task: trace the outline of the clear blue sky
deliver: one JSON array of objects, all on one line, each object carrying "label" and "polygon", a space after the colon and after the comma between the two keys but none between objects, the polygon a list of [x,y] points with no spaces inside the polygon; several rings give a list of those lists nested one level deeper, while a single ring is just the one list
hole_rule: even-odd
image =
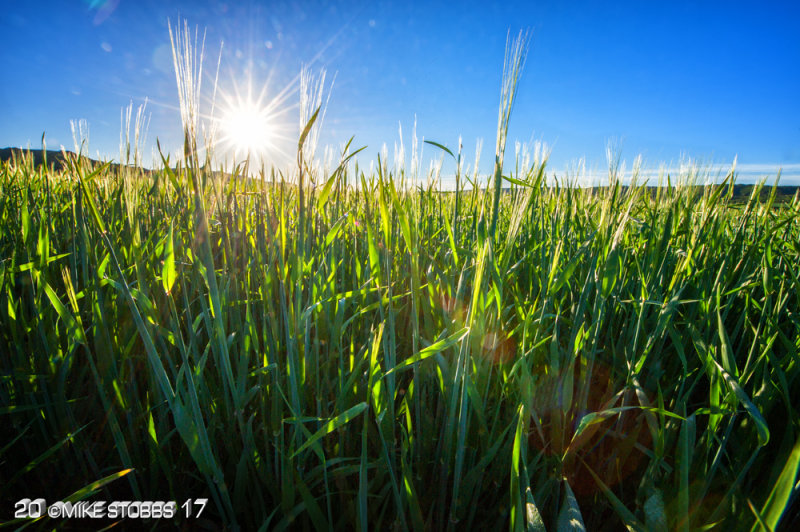
[{"label": "clear blue sky", "polygon": [[[224,42],[220,76],[223,87],[244,86],[248,68],[253,82],[273,95],[288,85],[294,88],[285,117],[295,129],[298,121],[296,77],[304,63],[336,76],[320,143],[337,146],[355,134],[355,145],[368,145],[368,159],[374,159],[384,141],[392,154],[401,123],[407,151],[416,116],[417,135],[455,148],[460,134],[468,160],[473,161],[476,138],[484,139],[482,163],[488,170],[494,148],[503,54],[507,33],[530,27],[533,37],[511,122],[509,150],[513,156],[513,141],[542,140],[552,148],[550,167],[558,173],[583,156],[589,168],[604,168],[607,141],[617,139],[627,162],[642,153],[646,167],[678,163],[683,156],[728,165],[736,155],[744,175],[773,174],[779,165],[784,167],[784,183],[800,182],[800,2],[677,2],[656,6],[650,2],[527,2],[488,6],[483,3],[391,2],[258,2],[89,0],[24,2],[8,0],[0,11],[0,146],[40,146],[41,133],[46,130],[48,147],[73,146],[69,120],[86,119],[90,128],[90,154],[119,158],[120,108],[149,99],[147,110],[151,115],[146,163],[156,136],[173,151],[180,145],[180,118],[166,22],[181,17],[207,31],[207,70],[214,70],[220,42]],[[425,146],[426,156],[436,155],[434,147]]]}]

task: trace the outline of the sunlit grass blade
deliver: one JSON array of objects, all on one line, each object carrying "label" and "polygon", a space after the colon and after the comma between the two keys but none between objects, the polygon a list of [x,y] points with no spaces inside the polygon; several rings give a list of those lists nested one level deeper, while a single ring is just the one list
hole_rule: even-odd
[{"label": "sunlit grass blade", "polygon": [[345,425],[364,412],[367,408],[367,403],[363,402],[356,405],[339,415],[331,419],[302,444],[290,457],[294,458],[322,438],[339,428]]},{"label": "sunlit grass blade", "polygon": [[[781,520],[785,513],[790,499],[797,496],[797,487],[798,471],[800,471],[800,437],[795,444],[777,480],[763,506],[757,514],[761,525],[777,530]],[[755,531],[759,528],[755,524],[751,530]]]}]

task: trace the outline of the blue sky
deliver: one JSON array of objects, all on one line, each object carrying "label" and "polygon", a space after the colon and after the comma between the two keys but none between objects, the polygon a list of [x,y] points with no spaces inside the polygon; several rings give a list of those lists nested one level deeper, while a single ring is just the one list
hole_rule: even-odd
[{"label": "blue sky", "polygon": [[[354,144],[368,146],[363,158],[374,159],[384,142],[392,155],[401,124],[407,152],[415,122],[417,136],[455,148],[461,135],[467,161],[474,161],[476,139],[483,138],[482,169],[486,172],[493,159],[503,55],[507,33],[531,28],[532,40],[511,121],[508,152],[513,155],[514,142],[544,141],[552,150],[548,166],[559,174],[583,157],[589,171],[606,169],[606,146],[611,140],[621,147],[621,157],[629,162],[640,153],[648,169],[692,158],[708,165],[728,165],[736,157],[743,178],[774,174],[779,166],[784,167],[783,183],[800,183],[800,15],[800,3],[674,2],[662,6],[649,2],[531,2],[488,5],[484,3],[390,2],[213,2],[101,0],[51,2],[5,2],[0,17],[0,55],[4,78],[0,84],[0,146],[39,146],[43,130],[49,147],[73,147],[70,120],[85,119],[89,126],[90,155],[119,159],[120,109],[148,99],[149,135],[144,151],[148,162],[156,136],[167,149],[178,151],[181,129],[167,24],[183,18],[206,33],[206,71],[213,71],[223,41],[219,88],[230,93],[232,86],[265,88],[268,98],[288,87],[287,110],[280,115],[295,137],[299,119],[297,77],[302,65],[326,69],[328,81],[336,75],[319,143],[338,146],[355,134]],[[425,146],[425,158],[439,155],[433,147]]]}]

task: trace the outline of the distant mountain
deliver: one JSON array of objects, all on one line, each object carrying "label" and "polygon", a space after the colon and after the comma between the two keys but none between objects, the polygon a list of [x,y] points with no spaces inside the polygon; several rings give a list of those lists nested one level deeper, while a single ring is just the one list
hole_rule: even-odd
[{"label": "distant mountain", "polygon": [[[62,170],[67,166],[64,155],[65,152],[69,157],[77,156],[74,152],[67,150],[64,152],[57,150],[25,149],[19,148],[8,147],[0,149],[0,162],[32,156],[35,168],[45,163],[45,153],[48,167],[52,166],[57,171]],[[126,166],[121,164],[112,162],[109,166],[110,169],[116,171]],[[89,161],[94,165],[104,164],[104,162],[85,156],[82,157]],[[154,170],[146,168],[141,168],[140,171],[147,175],[153,174]],[[173,170],[177,168],[172,166]]]},{"label": "distant mountain", "polygon": [[[29,153],[33,156],[34,166],[39,166],[43,164],[45,159],[46,154],[48,166],[52,164],[56,170],[62,170],[65,166],[64,154],[59,150],[50,150],[11,148],[0,148],[0,161],[7,161],[15,158],[20,159]],[[67,154],[76,155],[72,152],[66,151]]]},{"label": "distant mountain", "polygon": [[[76,157],[75,153],[71,151],[31,149],[11,148],[0,148],[0,162],[32,156],[35,168],[45,163],[45,154],[48,167],[52,167],[57,171],[65,169],[67,165],[65,160],[64,153],[71,157]],[[111,163],[109,167],[113,170],[118,170],[125,166],[118,163]],[[88,157],[82,156],[95,165],[103,164],[103,162]],[[146,174],[149,174],[153,171],[145,168],[141,170]]]}]

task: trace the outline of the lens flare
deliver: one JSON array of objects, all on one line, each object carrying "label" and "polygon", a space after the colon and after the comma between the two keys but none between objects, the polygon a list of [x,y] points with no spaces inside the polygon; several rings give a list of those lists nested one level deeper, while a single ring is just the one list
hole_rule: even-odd
[{"label": "lens flare", "polygon": [[84,0],[88,5],[89,9],[95,11],[95,15],[92,23],[96,26],[101,25],[117,8],[120,0]]}]

